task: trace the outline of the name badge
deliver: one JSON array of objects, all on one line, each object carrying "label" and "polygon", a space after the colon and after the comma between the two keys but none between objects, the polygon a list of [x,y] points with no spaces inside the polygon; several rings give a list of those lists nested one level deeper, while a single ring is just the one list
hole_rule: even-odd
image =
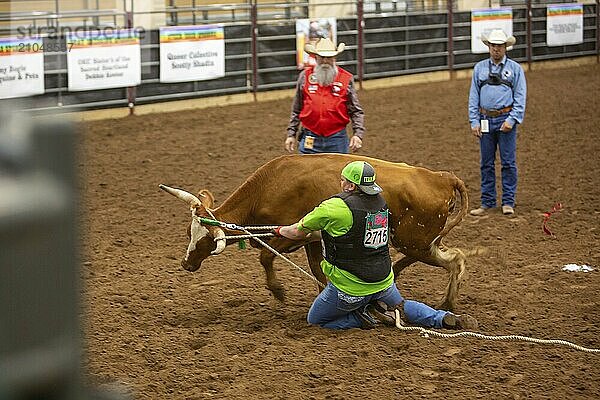
[{"label": "name badge", "polygon": [[314,145],[314,137],[310,136],[306,136],[305,138],[304,147],[306,149],[313,149]]},{"label": "name badge", "polygon": [[484,133],[489,133],[489,120],[483,119],[480,122],[481,132]]}]

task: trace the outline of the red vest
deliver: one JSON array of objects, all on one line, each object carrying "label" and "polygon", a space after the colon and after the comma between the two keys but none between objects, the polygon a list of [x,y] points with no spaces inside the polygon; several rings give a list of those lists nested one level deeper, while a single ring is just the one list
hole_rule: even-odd
[{"label": "red vest", "polygon": [[338,73],[331,86],[322,86],[317,83],[313,73],[314,67],[307,67],[305,70],[305,81],[303,89],[303,103],[302,110],[299,116],[301,122],[304,127],[318,135],[328,137],[344,129],[350,120],[348,113],[346,104],[348,97],[348,90],[349,84],[352,78],[352,74],[338,66]]}]

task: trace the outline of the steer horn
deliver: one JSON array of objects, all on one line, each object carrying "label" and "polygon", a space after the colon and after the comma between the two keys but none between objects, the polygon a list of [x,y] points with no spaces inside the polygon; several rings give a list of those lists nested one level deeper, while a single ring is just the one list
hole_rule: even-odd
[{"label": "steer horn", "polygon": [[226,239],[225,234],[223,230],[219,228],[215,228],[215,233],[214,235],[216,243],[216,249],[211,252],[211,254],[216,255],[220,254],[225,249],[226,245]]},{"label": "steer horn", "polygon": [[190,193],[180,189],[172,188],[161,183],[158,187],[187,203],[191,205],[202,205],[201,201],[197,197]]}]

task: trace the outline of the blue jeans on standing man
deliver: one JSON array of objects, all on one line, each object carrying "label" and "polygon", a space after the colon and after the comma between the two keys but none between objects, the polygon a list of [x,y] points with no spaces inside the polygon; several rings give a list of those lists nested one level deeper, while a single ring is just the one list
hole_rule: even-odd
[{"label": "blue jeans on standing man", "polygon": [[324,290],[317,296],[308,313],[307,319],[308,323],[331,329],[340,329],[359,328],[363,326],[362,321],[356,314],[362,311],[366,305],[379,299],[390,307],[394,307],[403,302],[404,313],[409,323],[420,326],[427,327],[441,328],[443,317],[448,312],[441,310],[436,310],[420,302],[409,300],[404,300],[394,283],[386,289],[368,296],[353,296],[339,290],[332,283],[328,283]]},{"label": "blue jeans on standing man", "polygon": [[496,192],[495,160],[496,154],[496,149],[499,149],[501,165],[502,189],[502,205],[515,206],[515,197],[517,185],[516,144],[517,133],[515,124],[510,132],[502,132],[500,128],[507,117],[507,114],[493,118],[480,116],[489,120],[489,133],[483,133],[480,139],[480,148],[481,156],[480,160],[481,178],[481,206],[487,208],[493,208],[497,207]]},{"label": "blue jeans on standing man", "polygon": [[[340,153],[347,154],[349,151],[349,140],[346,129],[344,129],[328,137],[320,136],[305,128],[303,128],[303,135],[299,143],[298,149],[300,153],[305,154],[328,153]],[[313,147],[309,149],[305,148],[306,137],[313,137]]]}]

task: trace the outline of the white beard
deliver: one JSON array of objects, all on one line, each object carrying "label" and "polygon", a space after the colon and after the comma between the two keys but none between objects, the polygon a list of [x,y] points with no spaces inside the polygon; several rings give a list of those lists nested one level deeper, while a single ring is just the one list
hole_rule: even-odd
[{"label": "white beard", "polygon": [[332,84],[337,74],[337,67],[326,64],[317,64],[314,69],[314,75],[316,78],[318,84],[322,86],[328,86]]}]

